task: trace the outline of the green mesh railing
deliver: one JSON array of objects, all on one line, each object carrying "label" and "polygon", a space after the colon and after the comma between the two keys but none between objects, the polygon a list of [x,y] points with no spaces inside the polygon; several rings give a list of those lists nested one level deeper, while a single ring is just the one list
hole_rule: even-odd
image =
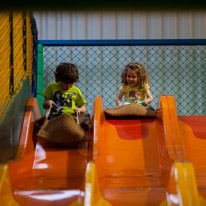
[{"label": "green mesh railing", "polygon": [[206,115],[206,40],[201,40],[197,41],[191,40],[180,41],[176,40],[164,41],[159,40],[155,41],[147,41],[143,40],[133,41],[120,40],[112,41],[94,41],[90,40],[84,41],[74,41],[40,41],[43,46],[43,56],[44,60],[43,67],[43,89],[45,90],[49,83],[54,82],[54,77],[53,72],[58,64],[64,61],[73,63],[77,65],[80,73],[80,81],[76,84],[81,90],[83,95],[87,101],[87,112],[92,114],[95,95],[101,95],[103,99],[104,107],[107,108],[116,106],[115,99],[121,85],[121,81],[120,76],[124,66],[130,62],[137,61],[143,64],[149,73],[150,83],[150,88],[154,99],[150,106],[156,108],[159,96],[162,95],[174,95],[175,98],[177,111],[179,115]]}]

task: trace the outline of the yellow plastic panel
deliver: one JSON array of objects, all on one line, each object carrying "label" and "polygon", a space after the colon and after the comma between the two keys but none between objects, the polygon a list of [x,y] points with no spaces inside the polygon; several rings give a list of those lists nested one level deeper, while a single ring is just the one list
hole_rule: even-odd
[{"label": "yellow plastic panel", "polygon": [[3,206],[19,206],[19,204],[14,200],[13,196],[13,192],[12,192],[10,179],[8,171],[8,166],[3,164],[1,164],[0,167],[0,204]]},{"label": "yellow plastic panel", "polygon": [[103,198],[99,188],[99,184],[98,179],[96,175],[96,167],[94,162],[89,162],[87,165],[85,179],[85,193],[84,202],[84,206],[111,206],[111,204]]},{"label": "yellow plastic panel", "polygon": [[[183,162],[185,163],[179,162],[175,162],[171,171],[168,187],[169,194],[168,197],[168,205],[174,205],[174,203],[175,203],[180,206],[201,206],[200,201],[198,193],[197,187],[193,165],[189,162]],[[174,190],[174,185],[176,188],[176,190]],[[176,197],[176,201],[174,201],[175,199]]]}]

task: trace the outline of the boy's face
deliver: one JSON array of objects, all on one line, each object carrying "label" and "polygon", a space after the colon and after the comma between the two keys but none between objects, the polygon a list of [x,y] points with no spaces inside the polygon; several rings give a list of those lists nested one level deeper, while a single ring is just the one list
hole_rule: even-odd
[{"label": "boy's face", "polygon": [[60,85],[63,90],[65,90],[65,91],[70,89],[73,85],[73,83],[65,83],[62,81],[60,81]]}]

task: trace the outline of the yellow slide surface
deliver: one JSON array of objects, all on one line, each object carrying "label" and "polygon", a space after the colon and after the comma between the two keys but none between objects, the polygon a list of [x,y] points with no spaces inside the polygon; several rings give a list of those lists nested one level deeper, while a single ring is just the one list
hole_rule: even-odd
[{"label": "yellow slide surface", "polygon": [[157,118],[117,119],[106,119],[104,112],[103,99],[99,96],[95,98],[94,106],[93,129],[90,135],[94,138],[92,148],[89,143],[85,143],[76,149],[69,149],[56,146],[33,134],[33,124],[36,118],[40,118],[38,104],[35,98],[29,98],[25,115],[18,152],[15,160],[0,166],[0,202],[5,206],[31,206],[35,205],[42,206],[70,206],[135,206],[140,205],[144,206],[153,205],[165,206],[174,205],[206,205],[206,130],[205,126],[206,116],[178,116],[176,112],[174,96],[160,96],[157,108]]}]

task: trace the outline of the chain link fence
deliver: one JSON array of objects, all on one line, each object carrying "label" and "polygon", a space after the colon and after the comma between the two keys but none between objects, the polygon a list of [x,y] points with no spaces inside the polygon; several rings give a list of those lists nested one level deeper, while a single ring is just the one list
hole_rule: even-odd
[{"label": "chain link fence", "polygon": [[105,108],[116,107],[115,98],[121,85],[121,73],[127,63],[137,61],[144,65],[149,74],[150,82],[150,88],[154,99],[150,106],[156,108],[159,96],[162,95],[174,95],[175,98],[177,111],[179,115],[206,115],[206,46],[205,48],[206,41],[201,42],[201,45],[194,43],[190,45],[177,45],[171,43],[168,45],[163,43],[159,40],[161,44],[149,45],[149,40],[147,45],[143,45],[139,39],[140,45],[121,45],[121,40],[116,40],[117,44],[107,45],[81,45],[81,40],[79,45],[64,45],[44,44],[45,41],[39,42],[43,44],[43,59],[44,57],[43,68],[44,72],[43,77],[43,89],[45,90],[49,83],[54,82],[54,71],[56,66],[61,62],[72,62],[78,66],[80,77],[80,81],[75,85],[81,89],[83,95],[87,101],[87,113],[93,113],[94,96],[102,96]]}]

